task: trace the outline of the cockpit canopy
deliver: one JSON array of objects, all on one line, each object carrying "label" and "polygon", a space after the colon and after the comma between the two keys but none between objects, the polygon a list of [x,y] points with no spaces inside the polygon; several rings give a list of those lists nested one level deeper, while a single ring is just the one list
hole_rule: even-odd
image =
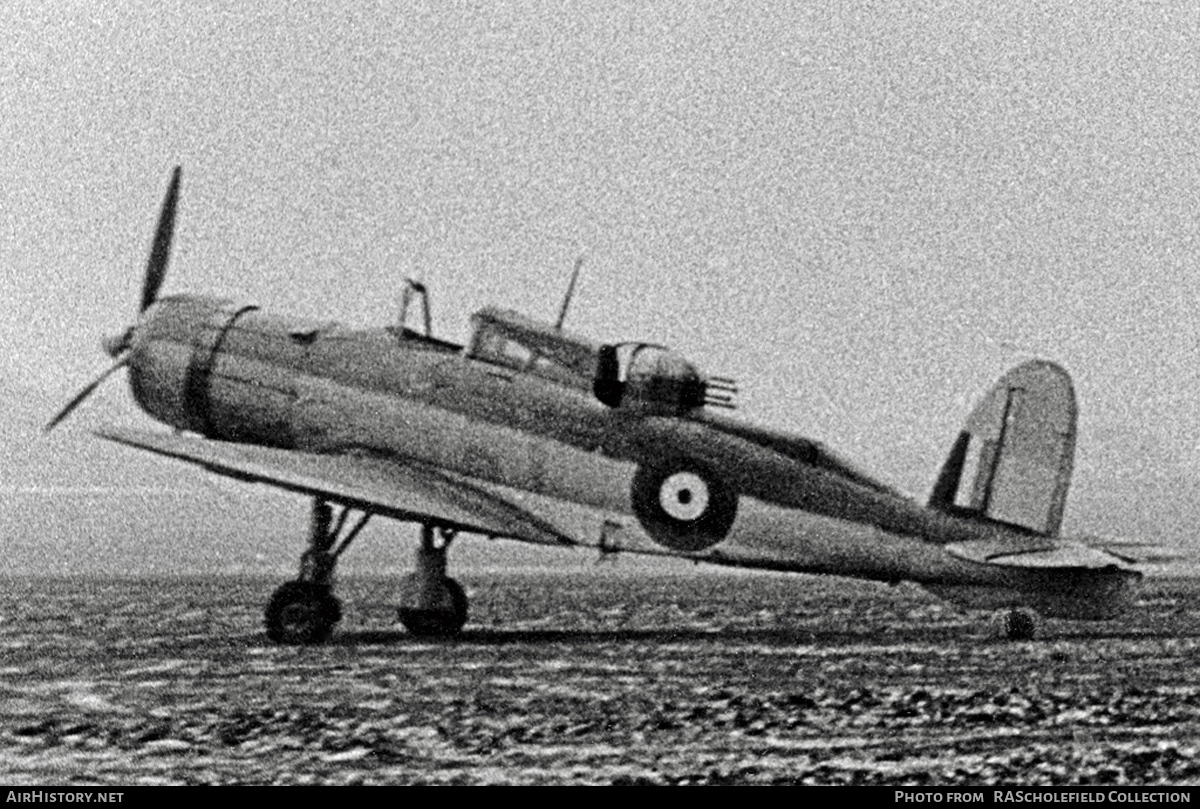
[{"label": "cockpit canopy", "polygon": [[466,353],[472,358],[542,377],[566,385],[590,391],[600,344],[533,320],[513,311],[487,307],[472,316],[473,334]]},{"label": "cockpit canopy", "polygon": [[644,343],[627,343],[603,345],[511,311],[488,307],[472,316],[474,331],[466,350],[471,358],[519,371],[590,392],[605,405],[647,415],[681,415],[703,406],[732,407],[732,395],[736,390],[731,380],[715,377],[706,378],[690,363],[674,352],[662,346]]}]

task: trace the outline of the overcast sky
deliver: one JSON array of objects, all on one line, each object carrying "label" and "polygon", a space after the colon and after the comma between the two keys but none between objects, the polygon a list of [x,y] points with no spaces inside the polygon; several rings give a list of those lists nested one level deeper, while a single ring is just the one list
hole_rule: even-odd
[{"label": "overcast sky", "polygon": [[[157,210],[173,165],[185,167],[175,247],[165,291],[222,292],[279,311],[364,325],[391,321],[403,277],[415,274],[431,286],[436,331],[461,341],[470,312],[493,303],[552,320],[577,255],[587,257],[568,327],[606,340],[644,339],[671,344],[706,370],[739,379],[743,417],[818,438],[922,499],[970,406],[1006,367],[1035,354],[1060,362],[1075,376],[1081,407],[1079,456],[1067,527],[1110,533],[1192,533],[1180,492],[1200,494],[1200,373],[1197,369],[1200,9],[1195,3],[531,3],[350,3],[336,9],[279,2],[5,2],[0,9],[0,217],[0,264],[5,274],[3,390],[9,399],[8,464],[46,486],[79,486],[81,453],[123,466],[131,454],[88,438],[87,426],[140,419],[122,380],[114,380],[51,439],[38,445],[31,402],[49,415],[109,362],[98,342],[132,322]],[[179,467],[149,459],[168,482]]]}]

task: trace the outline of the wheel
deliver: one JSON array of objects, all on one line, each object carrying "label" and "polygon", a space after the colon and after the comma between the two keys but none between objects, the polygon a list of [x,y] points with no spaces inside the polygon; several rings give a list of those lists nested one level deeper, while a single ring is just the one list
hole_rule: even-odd
[{"label": "wheel", "polygon": [[327,585],[292,580],[281,585],[272,596],[265,610],[265,623],[268,637],[275,642],[285,644],[314,644],[327,640],[336,624],[341,618],[341,604]]},{"label": "wheel", "polygon": [[1031,640],[1035,633],[1035,619],[1028,611],[1017,609],[1013,609],[1003,614],[1001,622],[1004,635],[1008,640]]},{"label": "wheel", "polygon": [[454,579],[444,578],[443,583],[452,603],[451,611],[403,607],[398,610],[400,621],[411,634],[423,637],[448,637],[458,634],[466,622],[469,602],[464,590]]}]

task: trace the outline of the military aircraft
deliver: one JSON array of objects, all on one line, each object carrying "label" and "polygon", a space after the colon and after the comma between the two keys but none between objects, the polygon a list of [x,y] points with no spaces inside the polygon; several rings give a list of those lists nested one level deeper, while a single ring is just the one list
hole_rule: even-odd
[{"label": "military aircraft", "polygon": [[[265,608],[266,634],[277,643],[316,643],[329,637],[342,612],[331,586],[336,563],[372,516],[421,525],[414,572],[402,584],[400,620],[415,635],[455,635],[467,620],[468,600],[461,586],[447,575],[447,550],[458,533],[602,551],[668,555],[721,565],[916,584],[965,608],[1000,611],[1009,637],[1028,638],[1034,631],[1034,615],[1083,620],[1110,619],[1122,611],[1140,574],[1128,559],[1059,535],[1073,463],[1077,414],[1071,379],[1061,367],[1046,361],[1029,361],[1006,373],[970,414],[924,505],[866,474],[817,441],[748,424],[728,415],[737,388],[732,380],[705,374],[663,345],[636,342],[603,345],[562,329],[570,292],[556,324],[538,322],[511,311],[485,307],[473,316],[473,335],[464,346],[433,337],[427,289],[410,281],[395,325],[365,331],[282,316],[224,298],[199,295],[161,296],[181,182],[176,167],[160,212],[135,324],[103,344],[115,363],[66,405],[45,428],[54,428],[111,374],[124,367],[137,404],[173,432],[107,427],[97,431],[105,439],[183,461],[236,480],[263,483],[312,497],[311,524],[297,579],[280,585]],[[408,328],[408,315],[418,302],[424,315],[418,329]]]}]

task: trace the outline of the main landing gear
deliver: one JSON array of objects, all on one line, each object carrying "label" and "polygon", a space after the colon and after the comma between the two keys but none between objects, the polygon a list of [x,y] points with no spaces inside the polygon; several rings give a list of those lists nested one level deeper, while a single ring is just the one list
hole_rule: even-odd
[{"label": "main landing gear", "polygon": [[453,579],[446,576],[446,552],[454,537],[452,530],[423,525],[421,535],[421,544],[416,556],[416,570],[406,578],[398,612],[400,621],[410,633],[420,636],[444,637],[456,635],[467,620],[468,600],[461,586]]},{"label": "main landing gear", "polygon": [[[274,592],[265,610],[266,632],[271,641],[286,644],[315,644],[327,640],[342,616],[341,604],[332,592],[333,573],[338,559],[370,519],[371,514],[365,511],[349,530],[345,530],[350,516],[350,507],[341,507],[335,521],[333,508],[327,501],[316,499],[313,505],[308,548],[302,556],[299,575],[296,580],[284,583]],[[422,636],[453,636],[460,631],[467,618],[468,600],[461,586],[446,575],[446,552],[456,533],[444,528],[423,524],[415,571],[403,581],[398,618],[411,634]]]},{"label": "main landing gear", "polygon": [[349,517],[350,509],[344,506],[334,524],[332,507],[325,500],[314,500],[310,524],[309,547],[302,556],[298,578],[279,587],[272,596],[265,610],[265,623],[268,637],[274,642],[288,644],[312,644],[327,640],[342,615],[340,601],[332,594],[332,576],[338,558],[367,523],[371,515],[365,512],[339,543],[338,539]]}]

